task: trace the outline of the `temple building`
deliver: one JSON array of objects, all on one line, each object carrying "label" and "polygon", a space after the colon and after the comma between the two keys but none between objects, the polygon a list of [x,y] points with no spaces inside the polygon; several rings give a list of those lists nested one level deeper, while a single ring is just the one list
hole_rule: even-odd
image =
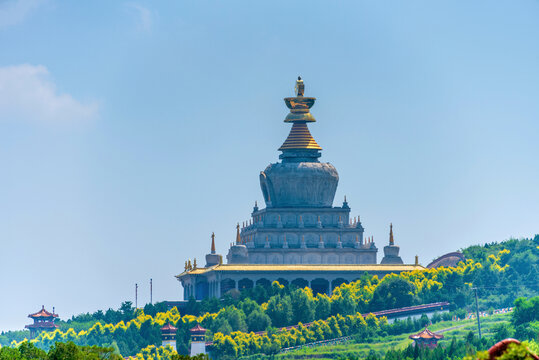
[{"label": "temple building", "polygon": [[34,338],[38,336],[42,331],[53,331],[60,327],[54,323],[56,319],[59,315],[54,313],[54,307],[53,310],[53,314],[44,309],[43,305],[41,310],[35,313],[28,315],[29,318],[33,319],[34,323],[24,327],[30,329],[30,338]]},{"label": "temple building", "polygon": [[443,334],[438,334],[431,332],[426,326],[424,330],[417,334],[410,335],[409,338],[413,340],[415,346],[422,347],[427,347],[432,349],[437,347],[438,341],[444,338]]},{"label": "temple building", "polygon": [[184,298],[202,299],[208,297],[220,297],[229,290],[249,288],[258,285],[267,286],[276,280],[285,285],[291,284],[301,287],[309,286],[316,292],[329,293],[338,285],[358,279],[364,273],[382,275],[424,268],[419,265],[404,265],[399,255],[399,247],[394,244],[392,225],[390,231],[389,245],[384,247],[384,257],[381,264],[377,264],[377,248],[372,237],[364,239],[364,228],[359,217],[352,217],[350,207],[345,196],[342,206],[334,206],[334,199],[339,179],[338,172],[332,164],[319,161],[322,149],[311,135],[307,124],[316,121],[310,110],[316,99],[304,96],[305,85],[299,77],[296,86],[296,96],[283,99],[290,112],[283,122],[292,124],[289,135],[280,148],[279,162],[268,165],[258,176],[266,208],[259,208],[256,202],[249,220],[237,226],[236,239],[231,245],[226,256],[227,264],[223,264],[223,257],[215,252],[215,237],[212,233],[211,253],[207,255],[205,267],[198,267],[187,260],[184,272],[176,276],[184,288]]}]

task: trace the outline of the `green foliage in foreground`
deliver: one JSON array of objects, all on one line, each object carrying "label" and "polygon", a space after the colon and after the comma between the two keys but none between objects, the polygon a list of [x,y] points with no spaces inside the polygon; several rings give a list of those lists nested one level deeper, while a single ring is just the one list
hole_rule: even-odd
[{"label": "green foliage in foreground", "polygon": [[0,348],[0,360],[123,360],[121,356],[115,353],[113,348],[108,348],[93,346],[78,346],[71,342],[63,343],[57,343],[47,352],[38,348],[30,342],[25,341],[17,348],[4,347]]}]

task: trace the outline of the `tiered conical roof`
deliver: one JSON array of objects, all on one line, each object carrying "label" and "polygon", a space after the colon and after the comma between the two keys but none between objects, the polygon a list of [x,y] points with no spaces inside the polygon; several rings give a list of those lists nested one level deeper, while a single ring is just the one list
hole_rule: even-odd
[{"label": "tiered conical roof", "polygon": [[286,140],[279,149],[280,151],[289,150],[323,150],[316,142],[312,136],[307,126],[307,122],[314,122],[316,121],[310,112],[310,108],[314,105],[316,98],[303,96],[304,92],[304,83],[299,76],[296,85],[296,97],[284,98],[287,107],[291,110],[284,121],[293,123],[292,128]]}]

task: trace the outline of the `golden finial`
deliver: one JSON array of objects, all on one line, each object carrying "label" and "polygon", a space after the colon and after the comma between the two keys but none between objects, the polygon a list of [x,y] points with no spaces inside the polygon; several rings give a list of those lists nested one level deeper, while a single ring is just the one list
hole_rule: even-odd
[{"label": "golden finial", "polygon": [[240,227],[238,222],[237,227],[236,242],[236,244],[240,244],[241,242],[240,231]]},{"label": "golden finial", "polygon": [[418,264],[419,266],[418,255],[415,255],[415,263],[416,267]]},{"label": "golden finial", "polygon": [[188,269],[188,263],[189,262],[185,261],[185,265],[184,270],[187,271]]},{"label": "golden finial", "polygon": [[298,76],[295,87],[295,92],[297,97],[303,97],[304,93],[304,83],[300,76]]},{"label": "golden finial", "polygon": [[390,232],[389,245],[394,245],[394,240],[392,227],[392,223],[390,223]]},{"label": "golden finial", "polygon": [[196,257],[195,259],[194,257],[193,268],[194,269],[198,268],[197,267]]},{"label": "golden finial", "polygon": [[192,260],[188,259],[188,270],[191,270],[192,268],[191,261]]},{"label": "golden finial", "polygon": [[216,253],[215,242],[215,236],[214,232],[212,232],[211,239],[212,239],[211,248],[211,254],[215,254]]}]

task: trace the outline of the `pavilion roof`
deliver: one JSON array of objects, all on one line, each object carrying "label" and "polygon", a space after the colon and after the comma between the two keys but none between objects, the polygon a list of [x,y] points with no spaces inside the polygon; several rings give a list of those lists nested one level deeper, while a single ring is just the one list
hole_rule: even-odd
[{"label": "pavilion roof", "polygon": [[43,308],[39,311],[35,313],[28,315],[28,317],[33,318],[55,318],[59,316],[56,314],[51,313],[46,310],[45,310],[44,306],[41,307]]},{"label": "pavilion roof", "polygon": [[437,334],[427,329],[429,328],[425,327],[425,329],[417,334],[410,335],[409,338],[414,340],[423,339],[442,339],[444,336],[441,334]]},{"label": "pavilion roof", "polygon": [[167,323],[167,324],[163,326],[160,330],[163,331],[176,331],[177,329],[177,328],[173,326],[169,323]]},{"label": "pavilion roof", "polygon": [[198,332],[206,332],[207,330],[203,328],[198,324],[193,328],[189,331],[193,333]]}]

